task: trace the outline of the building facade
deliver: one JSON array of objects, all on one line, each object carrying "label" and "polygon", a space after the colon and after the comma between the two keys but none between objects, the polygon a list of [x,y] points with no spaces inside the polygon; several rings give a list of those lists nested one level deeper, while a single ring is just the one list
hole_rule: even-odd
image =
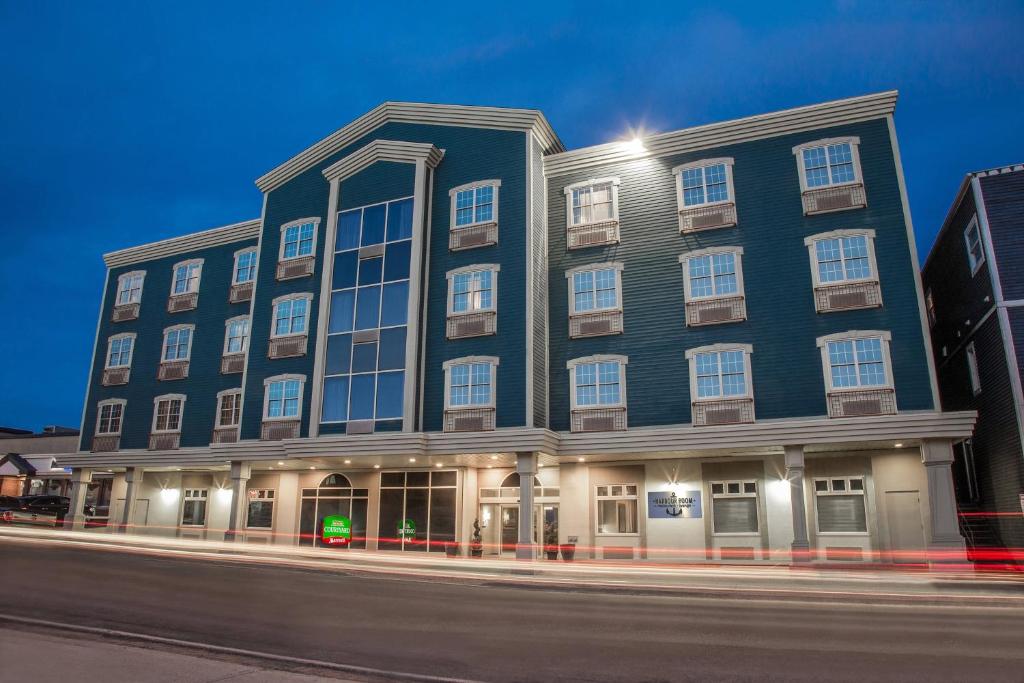
[{"label": "building facade", "polygon": [[529,557],[546,545],[575,543],[577,557],[732,560],[862,560],[962,555],[951,476],[952,444],[971,435],[974,412],[941,412],[893,120],[896,94],[889,92],[568,151],[538,111],[388,102],[369,112],[258,179],[264,205],[260,218],[110,254],[79,454],[62,458],[81,487],[99,470],[114,474],[113,515],[126,528],[250,541],[429,551],[452,544]]},{"label": "building facade", "polygon": [[1024,548],[1024,404],[1020,369],[1024,359],[1024,282],[1024,166],[1018,165],[968,174],[963,181],[923,269],[928,314],[943,406],[946,410],[976,410],[979,417],[974,437],[956,444],[954,473],[958,500],[968,540],[981,549],[987,546]]}]

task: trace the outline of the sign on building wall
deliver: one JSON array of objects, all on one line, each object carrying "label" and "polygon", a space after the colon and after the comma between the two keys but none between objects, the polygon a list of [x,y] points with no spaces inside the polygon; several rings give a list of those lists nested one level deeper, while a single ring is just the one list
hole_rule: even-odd
[{"label": "sign on building wall", "polygon": [[648,518],[652,519],[673,518],[702,518],[701,491],[695,490],[677,494],[671,491],[648,492]]},{"label": "sign on building wall", "polygon": [[325,545],[346,545],[350,543],[352,535],[352,528],[350,519],[344,516],[338,515],[336,516],[326,516],[323,521],[322,540]]},{"label": "sign on building wall", "polygon": [[414,520],[410,519],[405,519],[400,521],[397,528],[398,538],[401,539],[414,539],[416,535],[416,524]]}]

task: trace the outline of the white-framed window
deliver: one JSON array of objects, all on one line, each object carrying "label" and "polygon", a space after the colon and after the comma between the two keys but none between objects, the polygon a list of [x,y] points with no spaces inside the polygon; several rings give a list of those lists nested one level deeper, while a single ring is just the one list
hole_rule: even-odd
[{"label": "white-framed window", "polygon": [[140,303],[141,299],[144,281],[146,275],[145,271],[133,271],[119,275],[115,305],[119,306]]},{"label": "white-framed window", "polygon": [[316,242],[320,217],[314,217],[296,220],[281,226],[281,234],[279,256],[279,261],[285,261],[298,258],[313,256],[315,252]]},{"label": "white-framed window", "polygon": [[134,346],[136,337],[136,333],[125,333],[112,336],[108,339],[108,349],[105,367],[107,369],[130,367],[132,362]]},{"label": "white-framed window", "polygon": [[190,359],[190,354],[194,330],[194,325],[179,325],[166,328],[164,332],[164,339],[162,357],[161,355],[162,362],[185,361]]},{"label": "white-framed window", "polygon": [[241,389],[229,389],[221,391],[217,395],[217,413],[216,422],[217,428],[237,427],[240,423],[241,406],[242,394]]},{"label": "white-framed window", "polygon": [[154,398],[154,410],[152,428],[152,433],[179,433],[181,429],[183,409],[186,398],[183,394],[167,394]]},{"label": "white-framed window", "polygon": [[805,245],[809,248],[814,286],[824,286],[851,282],[875,281],[878,277],[874,246],[875,230],[838,230],[812,236],[805,239]]},{"label": "white-framed window", "polygon": [[850,331],[818,338],[817,343],[822,352],[823,368],[828,391],[836,391],[881,388],[893,388],[892,366],[889,347],[892,335],[887,331]]},{"label": "white-framed window", "polygon": [[302,408],[304,384],[306,379],[304,375],[278,375],[264,380],[265,392],[263,416],[263,420],[300,420]]},{"label": "white-framed window", "polygon": [[815,494],[817,526],[818,533],[839,534],[867,534],[865,495],[865,483],[863,477],[830,477],[828,478],[815,478],[813,482]]},{"label": "white-framed window", "polygon": [[182,513],[182,518],[181,522],[182,526],[205,526],[207,509],[208,493],[208,489],[198,489],[188,488],[184,490]]},{"label": "white-framed window", "polygon": [[964,232],[964,236],[968,259],[972,275],[976,274],[985,260],[985,252],[982,240],[977,216],[973,216],[971,220]]},{"label": "white-framed window", "polygon": [[821,189],[831,187],[862,183],[862,177],[859,156],[859,147],[860,141],[858,137],[845,137],[818,140],[802,144],[792,148],[797,160],[799,176],[802,191]]},{"label": "white-framed window", "polygon": [[487,311],[495,311],[497,302],[497,276],[501,266],[495,264],[473,265],[447,272],[449,286],[448,295],[448,315],[456,315]]},{"label": "white-framed window", "polygon": [[497,179],[490,179],[471,183],[452,188],[449,192],[451,204],[451,221],[450,228],[455,229],[490,223],[498,223],[498,200],[501,181]]},{"label": "white-framed window", "polygon": [[204,259],[193,259],[175,264],[172,271],[171,295],[180,295],[198,292],[200,284]]},{"label": "white-framed window", "polygon": [[115,436],[121,433],[126,402],[124,399],[107,399],[98,403],[97,418],[95,434],[99,436]]},{"label": "white-framed window", "polygon": [[693,401],[708,401],[753,398],[751,364],[752,346],[744,344],[717,344],[687,350],[685,356],[689,362],[691,397]]},{"label": "white-framed window", "polygon": [[626,407],[626,385],[625,368],[628,362],[627,357],[616,355],[597,355],[569,361],[567,365],[570,373],[571,395],[571,409],[605,408]]},{"label": "white-framed window", "polygon": [[273,516],[275,497],[275,489],[249,489],[248,494],[248,499],[246,523],[246,527],[252,529],[271,529],[273,525]]},{"label": "white-framed window", "polygon": [[243,353],[247,350],[250,333],[250,319],[248,315],[244,315],[228,319],[225,324],[225,338],[223,352],[223,356]]},{"label": "white-framed window", "polygon": [[234,265],[232,283],[236,285],[251,282],[255,279],[258,257],[258,250],[254,247],[238,250],[234,255]]},{"label": "white-framed window", "polygon": [[937,321],[936,308],[933,294],[930,288],[926,291],[925,298],[926,312],[929,325],[933,327]]},{"label": "white-framed window", "polygon": [[443,365],[445,376],[445,410],[453,410],[475,408],[494,408],[496,404],[496,370],[500,362],[497,357],[483,356],[471,356],[446,361]]},{"label": "white-framed window", "polygon": [[566,271],[566,276],[569,280],[569,301],[571,314],[580,314],[593,312],[622,310],[622,286],[621,275],[624,264],[617,262],[610,262],[583,266]]},{"label": "white-framed window", "polygon": [[271,338],[302,335],[308,334],[308,321],[313,295],[308,293],[286,295],[273,300],[273,316],[271,334]]},{"label": "white-framed window", "polygon": [[975,344],[973,341],[967,344],[965,352],[967,361],[972,392],[976,396],[981,393],[982,389],[980,377],[979,368]]},{"label": "white-framed window", "polygon": [[595,486],[596,516],[596,534],[600,536],[611,536],[638,535],[638,484],[603,484]]},{"label": "white-framed window", "polygon": [[579,226],[595,224],[618,220],[618,188],[621,181],[617,178],[603,178],[590,180],[564,187],[564,193],[567,198],[567,220],[569,226]]},{"label": "white-framed window", "polygon": [[744,296],[744,285],[742,267],[743,248],[726,246],[697,250],[680,255],[679,260],[684,270],[684,294],[687,301],[691,301]]},{"label": "white-framed window", "polygon": [[753,480],[731,480],[710,482],[712,505],[713,531],[715,535],[747,535],[759,533],[758,488],[757,482]]},{"label": "white-framed window", "polygon": [[702,160],[677,166],[672,171],[677,178],[677,199],[680,210],[736,202],[733,186],[733,158],[716,158]]}]

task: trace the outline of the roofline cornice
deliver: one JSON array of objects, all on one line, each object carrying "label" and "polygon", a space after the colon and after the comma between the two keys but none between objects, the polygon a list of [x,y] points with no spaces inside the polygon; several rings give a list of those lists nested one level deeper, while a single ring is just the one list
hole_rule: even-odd
[{"label": "roofline cornice", "polygon": [[329,181],[343,181],[379,161],[406,163],[414,163],[422,160],[431,169],[435,168],[445,154],[431,143],[419,143],[378,139],[371,142],[323,170],[324,177]]},{"label": "roofline cornice", "polygon": [[201,249],[255,238],[259,235],[261,220],[258,218],[146,244],[121,250],[110,252],[103,255],[104,261],[109,268],[124,266],[174,255],[186,253]]}]

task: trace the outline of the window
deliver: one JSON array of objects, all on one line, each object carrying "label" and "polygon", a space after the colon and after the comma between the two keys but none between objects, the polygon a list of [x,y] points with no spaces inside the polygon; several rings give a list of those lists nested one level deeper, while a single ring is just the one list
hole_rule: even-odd
[{"label": "window", "polygon": [[297,420],[301,417],[302,394],[304,381],[304,377],[284,375],[265,379],[265,391],[264,420]]},{"label": "window", "polygon": [[185,399],[182,395],[166,395],[157,397],[154,401],[155,405],[152,433],[173,433],[180,432],[183,407]]},{"label": "window", "polygon": [[714,534],[754,534],[759,533],[757,490],[757,482],[750,480],[744,481],[725,481],[711,482],[713,519]]},{"label": "window", "polygon": [[967,361],[971,385],[973,394],[976,396],[982,392],[977,355],[974,342],[973,341],[967,344],[965,353]]},{"label": "window", "polygon": [[672,172],[679,177],[679,204],[681,210],[696,207],[725,203],[734,201],[732,174],[733,158],[728,158],[704,160],[676,167]]},{"label": "window", "polygon": [[140,303],[145,275],[145,271],[133,271],[135,272],[124,273],[118,277],[118,285],[115,304],[119,306]]},{"label": "window", "polygon": [[173,269],[173,273],[171,295],[180,295],[198,292],[201,276],[203,264],[203,259],[196,259],[176,264]]},{"label": "window", "polygon": [[457,187],[449,191],[452,199],[452,229],[498,221],[498,190],[501,184],[501,180],[487,180]]},{"label": "window", "polygon": [[279,261],[313,256],[314,254],[319,218],[307,218],[284,225],[281,229],[281,243],[279,257]]},{"label": "window", "polygon": [[929,288],[926,293],[925,298],[927,317],[930,326],[934,326],[937,320],[935,304],[932,290]]},{"label": "window", "polygon": [[826,338],[822,346],[826,365],[826,372],[829,388],[836,390],[884,387],[892,387],[888,345],[889,333],[866,333],[850,338]]},{"label": "window", "polygon": [[804,191],[861,182],[858,147],[860,138],[852,137],[821,140],[804,144],[792,149],[797,156],[801,186]]},{"label": "window", "polygon": [[106,369],[130,367],[132,359],[135,337],[134,333],[111,336],[108,342],[108,351],[106,365]]},{"label": "window", "polygon": [[296,296],[288,296],[275,300],[273,311],[273,325],[271,337],[279,337],[293,335],[307,335],[307,321],[310,303],[312,298],[312,294],[303,294]]},{"label": "window", "polygon": [[190,357],[190,352],[194,326],[189,325],[185,326],[177,326],[165,329],[162,362],[187,361]]},{"label": "window", "polygon": [[616,177],[607,179],[593,180],[583,183],[566,187],[564,191],[567,196],[568,220],[570,226],[580,226],[618,220],[618,189],[619,181]]},{"label": "window", "polygon": [[445,364],[447,387],[446,396],[447,408],[451,409],[489,407],[495,407],[495,371],[499,361],[495,358],[471,357],[453,361]]},{"label": "window", "polygon": [[571,279],[570,298],[570,309],[573,314],[621,309],[621,272],[623,268],[622,263],[610,263],[599,266],[588,266],[570,271],[566,275]]},{"label": "window", "polygon": [[695,353],[693,357],[694,373],[696,380],[696,399],[717,399],[743,397],[750,395],[747,368],[747,353],[741,349]]},{"label": "window", "polygon": [[972,275],[976,274],[985,260],[985,254],[980,232],[979,224],[976,215],[970,222],[964,233],[969,264],[971,269]]},{"label": "window", "polygon": [[498,266],[472,266],[473,270],[450,271],[449,275],[450,289],[449,310],[450,314],[460,314],[496,310],[496,282]]},{"label": "window", "polygon": [[256,249],[247,249],[236,252],[232,284],[242,284],[250,282],[254,280],[257,266],[257,253]]},{"label": "window", "polygon": [[208,494],[208,489],[185,489],[184,499],[182,513],[182,526],[204,526],[206,522],[206,513]]},{"label": "window", "polygon": [[118,398],[98,403],[98,410],[96,430],[96,435],[120,435],[121,429],[126,401]]},{"label": "window", "polygon": [[615,484],[596,486],[597,522],[597,535],[633,535],[638,533],[638,486],[634,484]]},{"label": "window", "polygon": [[625,407],[625,380],[624,373],[626,358],[622,356],[594,356],[569,362],[572,394],[572,409],[615,407]]},{"label": "window", "polygon": [[867,533],[864,478],[857,477],[851,478],[814,478],[818,533]]},{"label": "window", "polygon": [[847,231],[836,231],[808,238],[805,242],[811,249],[812,265],[814,269],[816,285],[825,285],[845,282],[871,280],[875,278],[874,251],[873,247],[874,231],[855,232]]},{"label": "window", "polygon": [[248,491],[248,505],[246,527],[253,529],[268,529],[272,528],[275,491],[270,489],[253,489]]},{"label": "window", "polygon": [[241,402],[242,394],[240,389],[232,389],[218,393],[217,428],[235,427],[239,425],[240,421]]},{"label": "window", "polygon": [[225,339],[223,355],[239,354],[244,353],[247,349],[250,330],[250,321],[248,316],[240,316],[226,321]]},{"label": "window", "polygon": [[741,247],[722,247],[688,252],[679,257],[683,265],[685,278],[685,294],[687,301],[705,299],[724,298],[743,295],[743,283],[741,262],[743,251]]}]

